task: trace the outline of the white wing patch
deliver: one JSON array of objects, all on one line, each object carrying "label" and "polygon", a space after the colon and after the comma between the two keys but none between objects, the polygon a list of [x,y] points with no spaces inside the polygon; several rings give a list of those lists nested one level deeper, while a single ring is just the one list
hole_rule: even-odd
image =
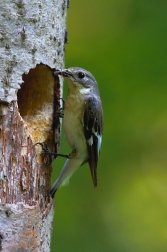
[{"label": "white wing patch", "polygon": [[[94,127],[92,128],[92,132],[97,138],[97,146],[98,156],[100,154],[100,150],[102,141],[102,135],[100,135],[96,132],[95,131]],[[91,136],[91,137],[88,142],[89,142],[89,144],[93,145],[93,136]]]},{"label": "white wing patch", "polygon": [[92,146],[93,144],[93,137],[92,135],[88,141],[88,144]]},{"label": "white wing patch", "polygon": [[98,136],[98,146],[97,144],[98,152],[98,156],[100,154],[100,150],[102,141],[102,135],[98,135],[97,138]]}]

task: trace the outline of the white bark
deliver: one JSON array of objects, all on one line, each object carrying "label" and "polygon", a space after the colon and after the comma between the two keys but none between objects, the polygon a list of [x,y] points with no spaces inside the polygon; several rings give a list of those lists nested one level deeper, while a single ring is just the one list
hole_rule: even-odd
[{"label": "white bark", "polygon": [[[51,167],[44,167],[46,156],[40,156],[41,147],[35,147],[33,143],[46,141],[49,147],[57,151],[59,146],[60,122],[57,111],[59,107],[59,99],[61,95],[62,84],[57,77],[53,76],[54,68],[63,68],[64,52],[64,44],[66,32],[66,21],[67,1],[63,0],[6,0],[0,2],[0,248],[3,251],[43,251],[45,252],[50,251],[51,227],[53,216],[53,208],[49,193],[51,182]],[[54,146],[53,136],[57,138]]]},{"label": "white bark", "polygon": [[11,0],[7,0],[3,1],[0,1],[0,10],[1,14],[0,19],[0,60],[1,64],[0,71],[2,89],[0,91],[0,100],[10,102],[17,99],[17,94],[16,90],[20,89],[20,84],[22,84],[22,74],[27,73],[38,64],[43,63],[53,68],[63,66],[63,60],[65,28],[65,24],[67,3],[63,0],[17,0],[13,1]]}]

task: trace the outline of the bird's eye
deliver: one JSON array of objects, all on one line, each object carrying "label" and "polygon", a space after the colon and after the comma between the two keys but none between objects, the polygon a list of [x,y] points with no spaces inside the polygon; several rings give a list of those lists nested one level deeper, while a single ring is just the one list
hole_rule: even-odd
[{"label": "bird's eye", "polygon": [[79,72],[78,74],[78,78],[83,79],[85,76],[86,75],[82,72]]}]

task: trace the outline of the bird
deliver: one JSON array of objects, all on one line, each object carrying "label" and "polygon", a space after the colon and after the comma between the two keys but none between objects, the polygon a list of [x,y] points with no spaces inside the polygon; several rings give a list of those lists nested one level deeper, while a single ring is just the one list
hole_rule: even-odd
[{"label": "bird", "polygon": [[97,165],[99,157],[102,140],[103,126],[103,110],[97,82],[93,75],[88,71],[82,68],[78,67],[71,67],[67,69],[56,69],[54,75],[59,75],[63,77],[67,80],[68,87],[68,91],[64,107],[64,131],[66,139],[71,149],[70,155],[64,155],[60,154],[60,156],[68,157],[56,181],[53,185],[50,191],[50,195],[53,199],[56,192],[59,187],[65,185],[73,174],[79,167],[88,162],[90,169],[94,187],[98,186],[97,185]]}]

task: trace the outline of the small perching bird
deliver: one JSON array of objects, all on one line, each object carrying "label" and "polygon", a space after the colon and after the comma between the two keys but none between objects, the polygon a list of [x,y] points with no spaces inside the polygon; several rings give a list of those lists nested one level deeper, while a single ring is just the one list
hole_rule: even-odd
[{"label": "small perching bird", "polygon": [[93,75],[89,72],[81,68],[76,67],[72,67],[67,69],[57,69],[55,73],[56,75],[60,75],[67,79],[68,85],[68,92],[67,97],[65,102],[64,113],[64,130],[66,138],[72,150],[67,159],[58,178],[52,187],[50,193],[51,197],[53,198],[56,191],[61,185],[65,184],[76,170],[82,165],[87,162],[89,163],[94,186],[95,188],[97,185],[97,166],[100,149],[102,140],[103,124],[103,113],[102,106],[97,83]]}]

